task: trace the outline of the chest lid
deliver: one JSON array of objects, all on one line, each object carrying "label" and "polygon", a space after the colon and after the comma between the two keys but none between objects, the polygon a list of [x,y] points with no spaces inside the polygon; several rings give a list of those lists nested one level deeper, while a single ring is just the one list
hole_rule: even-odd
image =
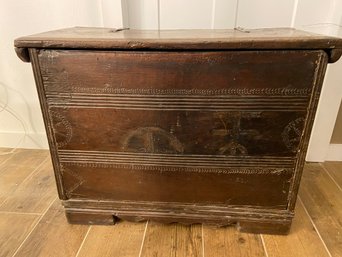
[{"label": "chest lid", "polygon": [[19,38],[14,42],[18,56],[25,61],[30,61],[26,48],[74,49],[105,49],[126,50],[133,49],[138,50],[142,49],[157,50],[248,50],[285,49],[325,50],[329,56],[329,62],[334,62],[338,60],[342,53],[342,39],[315,34],[290,28],[239,30],[148,30],[117,29],[106,28],[74,27],[47,32]]}]

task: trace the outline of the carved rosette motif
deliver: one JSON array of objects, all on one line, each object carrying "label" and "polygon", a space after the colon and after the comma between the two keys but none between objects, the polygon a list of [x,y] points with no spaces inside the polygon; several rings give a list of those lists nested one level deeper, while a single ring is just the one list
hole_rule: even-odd
[{"label": "carved rosette motif", "polygon": [[287,148],[293,152],[296,152],[298,148],[298,144],[299,144],[303,129],[304,125],[305,119],[301,117],[294,120],[289,123],[284,129],[281,135],[284,143]]},{"label": "carved rosette motif", "polygon": [[57,142],[56,142],[58,147],[63,147],[69,143],[72,137],[73,131],[72,132],[72,127],[70,123],[64,116],[59,113],[54,111],[50,111],[50,116],[52,120],[52,124],[55,137]]}]

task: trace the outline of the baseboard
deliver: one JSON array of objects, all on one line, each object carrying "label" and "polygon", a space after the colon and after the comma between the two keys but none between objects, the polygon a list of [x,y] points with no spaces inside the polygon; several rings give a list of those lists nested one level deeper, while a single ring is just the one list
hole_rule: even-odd
[{"label": "baseboard", "polygon": [[329,146],[327,155],[325,159],[327,161],[342,161],[342,144],[330,144]]},{"label": "baseboard", "polygon": [[29,133],[25,134],[21,132],[0,132],[0,147],[17,148],[38,149],[48,149],[48,145],[47,138],[45,133]]}]

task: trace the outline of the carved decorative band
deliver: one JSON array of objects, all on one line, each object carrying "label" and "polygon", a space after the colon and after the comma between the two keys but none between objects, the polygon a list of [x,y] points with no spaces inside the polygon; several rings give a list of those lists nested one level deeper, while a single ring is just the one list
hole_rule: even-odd
[{"label": "carved decorative band", "polygon": [[71,87],[71,92],[80,93],[94,93],[117,94],[127,94],[132,95],[136,94],[141,95],[202,95],[206,96],[217,95],[263,95],[298,96],[307,96],[311,94],[311,88],[234,88],[212,89],[183,89],[167,88],[163,89],[155,88],[135,88],[131,89],[127,88],[121,88],[105,87],[107,88],[95,87],[90,88],[88,87]]},{"label": "carved decorative band", "polygon": [[183,110],[234,110],[247,109],[290,110],[305,110],[308,104],[309,96],[294,96],[290,97],[274,96],[270,97],[260,96],[226,96],[228,95],[212,96],[194,95],[190,96],[168,95],[159,96],[153,95],[92,95],[76,94],[61,93],[57,94],[48,94],[46,95],[49,106],[52,107],[64,106],[81,108],[88,107],[117,108],[128,109]]},{"label": "carved decorative band", "polygon": [[150,164],[149,165],[125,164],[93,162],[84,161],[82,162],[61,162],[66,166],[75,166],[93,168],[111,168],[120,169],[141,170],[148,171],[171,172],[187,172],[204,173],[227,174],[236,174],[253,175],[251,174],[260,175],[277,175],[285,173],[293,173],[294,169],[288,168],[245,168],[247,167],[241,168],[215,168],[193,167],[177,167],[171,166],[171,167],[167,165],[166,167],[162,166],[154,166]]},{"label": "carved decorative band", "polygon": [[177,171],[186,170],[196,172],[235,173],[275,173],[283,172],[284,169],[293,169],[296,158],[282,157],[284,158],[266,157],[254,157],[250,156],[238,157],[218,155],[187,155],[165,154],[126,153],[108,152],[95,152],[81,151],[59,150],[58,155],[61,162],[70,165],[75,165],[89,167],[106,167],[122,168],[142,170]]}]

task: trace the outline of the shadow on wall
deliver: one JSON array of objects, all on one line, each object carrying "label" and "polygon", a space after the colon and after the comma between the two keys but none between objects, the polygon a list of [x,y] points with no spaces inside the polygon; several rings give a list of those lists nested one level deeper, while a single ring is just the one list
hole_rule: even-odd
[{"label": "shadow on wall", "polygon": [[[13,148],[10,152],[4,154],[12,153],[19,147],[22,145],[27,138],[35,144],[37,148],[45,148],[41,143],[36,141],[33,137],[28,134],[28,126],[23,118],[10,106],[9,101],[9,95],[14,94],[19,97],[24,104],[26,108],[27,112],[26,114],[31,125],[31,131],[38,133],[34,127],[34,122],[33,122],[29,104],[21,93],[21,92],[6,85],[2,82],[0,82],[0,96],[2,96],[0,99],[0,120],[5,121],[11,119],[19,125],[22,129],[23,133],[18,133],[16,142],[13,144]],[[6,125],[5,122],[0,122],[0,132],[5,130],[4,126]],[[1,140],[1,135],[0,138]]]}]

